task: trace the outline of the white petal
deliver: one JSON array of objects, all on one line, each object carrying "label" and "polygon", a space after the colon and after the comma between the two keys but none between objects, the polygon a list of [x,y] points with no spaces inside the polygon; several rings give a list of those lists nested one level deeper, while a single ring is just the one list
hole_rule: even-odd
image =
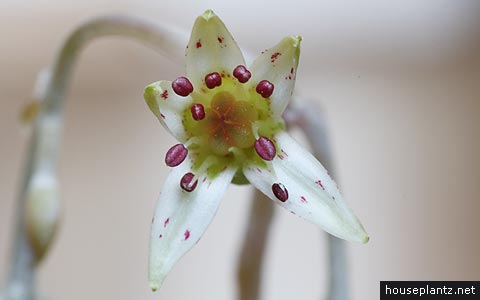
[{"label": "white petal", "polygon": [[[244,168],[244,173],[251,183],[277,203],[293,213],[318,225],[331,234],[343,239],[366,243],[369,238],[363,227],[351,210],[344,201],[335,183],[324,168],[316,159],[284,131],[276,135],[277,148],[280,152],[266,169],[262,169],[252,166]],[[282,183],[288,191],[288,198],[284,203],[276,198],[272,191],[273,183]]]},{"label": "white petal", "polygon": [[219,206],[221,199],[232,179],[235,172],[235,169],[227,169],[221,173],[213,180],[203,177],[198,178],[198,184],[194,191],[188,192],[182,190],[179,184],[184,174],[190,172],[191,163],[186,161],[179,166],[173,169],[167,178],[157,204],[152,222],[150,244],[149,275],[150,285],[153,290],[158,289],[169,272],[177,261],[197,243],[212,220]]},{"label": "white petal", "polygon": [[249,83],[253,89],[261,80],[267,80],[274,84],[274,92],[270,97],[272,111],[276,117],[280,117],[282,114],[291,98],[293,92],[295,81],[300,52],[300,47],[301,37],[295,36],[285,38],[272,48],[266,50],[255,60],[250,69],[252,76]]},{"label": "white petal", "polygon": [[160,82],[155,82],[149,85],[145,88],[144,97],[150,109],[157,117],[162,125],[178,140],[183,143],[187,138],[182,121],[184,111],[194,102],[190,96],[184,97],[178,95],[172,90],[171,81],[158,81]]},{"label": "white petal", "polygon": [[214,72],[231,74],[236,66],[245,64],[243,56],[240,50],[232,36],[218,16],[214,14],[210,9],[196,19],[186,51],[186,74],[193,84],[195,88],[200,88],[203,84],[205,75]]}]

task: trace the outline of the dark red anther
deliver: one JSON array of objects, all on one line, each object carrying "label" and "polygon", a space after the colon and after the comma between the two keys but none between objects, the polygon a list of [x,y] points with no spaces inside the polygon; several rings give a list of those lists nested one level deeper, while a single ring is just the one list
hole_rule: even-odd
[{"label": "dark red anther", "polygon": [[188,153],[188,149],[183,145],[181,144],[177,144],[173,146],[167,151],[165,158],[165,162],[167,166],[172,167],[178,166],[180,164],[184,161]]},{"label": "dark red anther", "polygon": [[212,89],[222,84],[222,79],[220,74],[216,72],[212,72],[214,73],[207,74],[205,77],[205,82],[206,86],[210,89]]},{"label": "dark red anther", "polygon": [[284,185],[280,183],[274,183],[272,186],[272,190],[276,198],[281,201],[284,202],[288,199],[288,192]]},{"label": "dark red anther", "polygon": [[189,172],[190,173],[186,173],[182,178],[180,182],[180,185],[182,189],[188,192],[192,192],[196,187],[198,183],[198,180],[196,180],[192,183],[193,178],[194,180],[194,174]]},{"label": "dark red anther", "polygon": [[172,88],[175,93],[180,96],[186,97],[187,96],[191,93],[193,92],[193,86],[187,77],[179,77],[173,81],[172,84]]},{"label": "dark red anther", "polygon": [[276,149],[274,143],[269,139],[265,137],[260,137],[259,139],[255,141],[254,147],[258,155],[263,159],[269,161],[273,160],[276,154]]},{"label": "dark red anther", "polygon": [[191,108],[191,113],[194,120],[201,120],[205,118],[205,113],[204,106],[201,104],[194,104]]},{"label": "dark red anther", "polygon": [[274,88],[274,85],[270,82],[267,80],[261,80],[256,87],[256,92],[260,94],[263,98],[267,98],[271,96],[273,92]]},{"label": "dark red anther", "polygon": [[251,77],[251,73],[245,66],[241,65],[239,65],[234,69],[233,74],[234,77],[237,78],[240,83],[246,83]]}]

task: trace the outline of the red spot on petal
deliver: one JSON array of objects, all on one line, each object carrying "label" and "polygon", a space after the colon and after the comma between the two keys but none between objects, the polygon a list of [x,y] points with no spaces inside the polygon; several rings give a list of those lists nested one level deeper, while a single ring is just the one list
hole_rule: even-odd
[{"label": "red spot on petal", "polygon": [[274,63],[276,60],[281,54],[282,53],[276,52],[275,53],[271,55],[271,63]]},{"label": "red spot on petal", "polygon": [[294,70],[293,66],[290,71],[291,74],[293,74]]},{"label": "red spot on petal", "polygon": [[288,157],[288,155],[282,148],[281,151],[285,156],[286,157]]},{"label": "red spot on petal", "polygon": [[165,227],[169,224],[170,220],[168,217],[164,222],[164,227]]},{"label": "red spot on petal", "polygon": [[162,97],[165,101],[168,97],[168,91],[166,90],[161,94],[161,99]]},{"label": "red spot on petal", "polygon": [[201,40],[199,39],[196,43],[196,47],[197,49],[202,47]]},{"label": "red spot on petal", "polygon": [[190,231],[188,230],[186,230],[184,234],[184,240],[188,240],[190,236]]},{"label": "red spot on petal", "polygon": [[262,170],[260,168],[256,168],[256,170],[260,173],[262,173]]},{"label": "red spot on petal", "polygon": [[160,239],[164,237],[163,236],[161,233],[159,236]]},{"label": "red spot on petal", "polygon": [[218,37],[217,39],[219,43],[223,43],[224,39],[223,37]]},{"label": "red spot on petal", "polygon": [[160,114],[162,119],[165,119],[165,115],[162,113]]},{"label": "red spot on petal", "polygon": [[325,189],[321,181],[322,180],[318,180],[314,182],[318,185],[319,185],[322,190],[326,190]]},{"label": "red spot on petal", "polygon": [[299,197],[301,198],[302,203],[308,203],[307,199],[303,196]]}]

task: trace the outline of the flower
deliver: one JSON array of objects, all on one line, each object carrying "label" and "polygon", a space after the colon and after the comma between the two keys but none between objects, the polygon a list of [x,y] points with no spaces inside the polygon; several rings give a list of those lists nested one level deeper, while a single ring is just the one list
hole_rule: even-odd
[{"label": "flower", "polygon": [[336,185],[321,164],[286,132],[282,114],[292,96],[299,57],[301,37],[295,36],[285,38],[273,47],[264,51],[247,70],[241,51],[221,20],[209,9],[196,20],[186,51],[186,77],[180,77],[172,81],[158,81],[147,86],[144,95],[150,110],[156,115],[160,122],[180,143],[170,148],[164,160],[168,166],[175,167],[168,176],[157,204],[152,222],[150,246],[149,276],[152,289],[156,290],[176,262],[199,241],[215,214],[221,199],[230,183],[251,183],[274,201],[295,214],[321,226],[326,231],[338,237],[352,241],[367,242],[369,238],[362,226],[343,200]]}]

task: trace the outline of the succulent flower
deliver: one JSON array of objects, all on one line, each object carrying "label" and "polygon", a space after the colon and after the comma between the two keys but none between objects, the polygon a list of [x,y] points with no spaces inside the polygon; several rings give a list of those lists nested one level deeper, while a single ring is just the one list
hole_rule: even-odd
[{"label": "succulent flower", "polygon": [[151,231],[149,273],[151,288],[156,290],[177,261],[198,242],[215,215],[221,199],[230,183],[251,183],[278,204],[295,214],[317,224],[330,233],[343,239],[367,243],[368,237],[362,226],[343,200],[336,185],[321,164],[286,132],[282,114],[292,96],[299,58],[301,37],[295,36],[285,38],[273,47],[265,51],[247,68],[241,51],[221,20],[210,9],[196,19],[186,51],[186,77],[179,77],[173,81],[161,81],[150,84],[146,87],[144,96],[149,107],[161,123],[179,142],[168,150],[165,159],[166,165],[173,168],[166,180],[153,217]]}]

